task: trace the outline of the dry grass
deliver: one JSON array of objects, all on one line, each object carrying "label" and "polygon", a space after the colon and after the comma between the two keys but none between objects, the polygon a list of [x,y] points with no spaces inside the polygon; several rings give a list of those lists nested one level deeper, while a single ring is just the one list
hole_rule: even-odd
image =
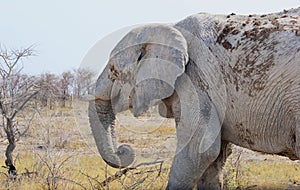
[{"label": "dry grass", "polygon": [[273,155],[268,155],[250,151],[245,149],[239,148],[235,148],[232,155],[228,159],[225,166],[225,177],[226,185],[227,189],[269,189],[300,189],[300,166],[299,161],[292,161],[284,157]]},{"label": "dry grass", "polygon": [[255,161],[251,161],[244,163],[242,169],[243,175],[240,176],[240,181],[243,181],[247,187],[256,185],[251,189],[283,189],[292,188],[296,189],[296,188],[300,189],[299,185],[300,179],[300,167],[299,163],[292,162],[276,161],[270,161],[266,160],[261,162]]},{"label": "dry grass", "polygon": [[[130,112],[124,112],[118,116],[117,134],[119,143],[127,143],[132,145],[136,151],[137,157],[134,167],[143,162],[152,162],[156,160],[165,160],[162,166],[159,164],[139,167],[136,169],[127,171],[126,173],[104,187],[102,182],[109,177],[114,175],[120,171],[107,166],[100,157],[97,152],[89,126],[87,114],[87,106],[85,102],[74,102],[74,109],[66,108],[60,108],[53,110],[43,109],[37,114],[33,124],[26,136],[21,139],[14,153],[15,157],[15,164],[18,170],[18,176],[17,180],[8,180],[6,168],[0,168],[0,189],[102,189],[165,189],[168,179],[168,175],[176,143],[174,121],[167,119],[163,119],[152,113],[148,113],[147,117],[133,118]],[[249,153],[242,153],[241,158],[237,161],[238,153],[236,152],[229,159],[225,168],[226,185],[227,189],[296,189],[300,180],[300,167],[298,162],[293,162],[273,156],[256,159],[257,154],[250,159]],[[0,144],[0,149],[3,153],[0,157],[0,161],[4,164],[4,150],[6,143],[5,141]]]}]

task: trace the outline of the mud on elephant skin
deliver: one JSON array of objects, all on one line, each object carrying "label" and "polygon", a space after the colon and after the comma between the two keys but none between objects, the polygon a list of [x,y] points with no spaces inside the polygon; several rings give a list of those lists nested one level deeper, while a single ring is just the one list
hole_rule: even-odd
[{"label": "mud on elephant skin", "polygon": [[117,147],[116,138],[114,134],[115,114],[124,110],[132,109],[134,116],[139,116],[151,106],[159,104],[161,116],[174,118],[176,123],[177,147],[171,170],[167,189],[191,189],[196,185],[202,189],[222,189],[222,167],[228,151],[227,144],[232,143],[249,149],[268,153],[284,155],[292,159],[300,159],[300,38],[299,34],[300,24],[300,8],[273,14],[241,16],[237,15],[224,15],[196,14],[176,23],[168,24],[150,24],[133,29],[118,43],[111,53],[108,64],[97,80],[95,90],[95,99],[89,102],[89,117],[92,130],[99,152],[104,160],[113,167],[120,168],[129,166],[134,160],[134,151],[128,144]]}]

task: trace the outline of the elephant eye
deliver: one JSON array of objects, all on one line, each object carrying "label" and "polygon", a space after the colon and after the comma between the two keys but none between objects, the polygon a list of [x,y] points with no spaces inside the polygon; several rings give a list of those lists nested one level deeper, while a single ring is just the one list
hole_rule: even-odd
[{"label": "elephant eye", "polygon": [[139,63],[146,53],[146,48],[144,47],[142,47],[140,51],[139,58],[138,56],[137,63]]}]

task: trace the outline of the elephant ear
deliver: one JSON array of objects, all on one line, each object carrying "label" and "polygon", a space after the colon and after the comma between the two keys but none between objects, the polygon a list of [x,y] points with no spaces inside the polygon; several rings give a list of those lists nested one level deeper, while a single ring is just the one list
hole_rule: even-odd
[{"label": "elephant ear", "polygon": [[[161,100],[172,95],[174,91],[176,79],[183,74],[185,70],[185,66],[188,62],[187,43],[180,31],[169,25],[150,25],[141,27],[133,30],[135,41],[137,44],[137,53],[138,57],[136,62],[137,66],[134,72],[135,82],[131,95],[134,115],[138,116],[144,112],[150,107],[156,104]],[[130,40],[134,42],[134,39]]]}]

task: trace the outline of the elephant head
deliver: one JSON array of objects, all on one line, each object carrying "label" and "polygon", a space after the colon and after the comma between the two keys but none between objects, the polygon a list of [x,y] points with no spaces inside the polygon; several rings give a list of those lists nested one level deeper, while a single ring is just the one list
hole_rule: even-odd
[{"label": "elephant head", "polygon": [[90,101],[89,108],[89,117],[92,130],[97,146],[99,152],[102,157],[110,166],[118,168],[126,167],[131,164],[134,160],[135,155],[133,149],[128,145],[121,145],[117,148],[114,132],[115,114],[122,111],[132,108],[134,116],[138,116],[145,112],[149,107],[158,103],[162,100],[171,96],[174,92],[176,79],[184,73],[186,65],[188,61],[187,43],[180,31],[169,25],[157,24],[153,24],[136,28],[129,32],[116,46],[112,51],[107,66],[99,77],[96,83],[95,100]]}]

